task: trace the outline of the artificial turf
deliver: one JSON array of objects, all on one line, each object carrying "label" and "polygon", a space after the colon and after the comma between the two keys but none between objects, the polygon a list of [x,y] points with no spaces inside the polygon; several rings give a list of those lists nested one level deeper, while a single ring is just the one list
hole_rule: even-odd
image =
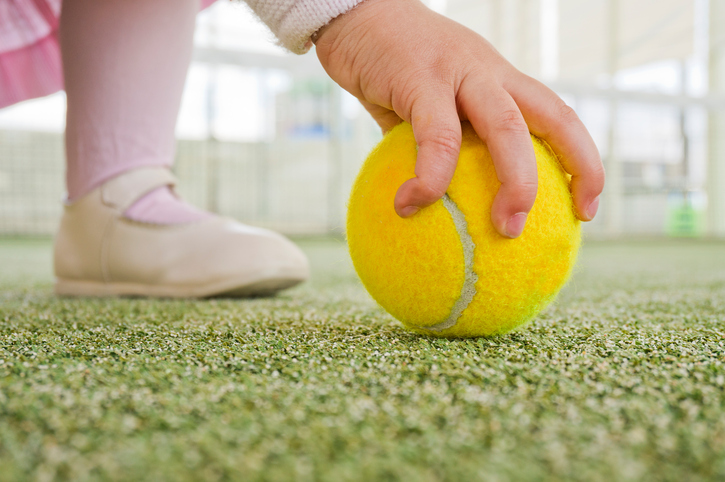
[{"label": "artificial turf", "polygon": [[353,273],[342,241],[301,241],[313,264],[313,281],[271,299],[186,301],[127,299],[58,299],[51,294],[49,242],[0,239],[0,480],[447,480],[725,480],[725,242],[684,241],[585,243],[575,276],[553,307],[520,332],[490,339],[438,340],[407,333],[369,299]]}]

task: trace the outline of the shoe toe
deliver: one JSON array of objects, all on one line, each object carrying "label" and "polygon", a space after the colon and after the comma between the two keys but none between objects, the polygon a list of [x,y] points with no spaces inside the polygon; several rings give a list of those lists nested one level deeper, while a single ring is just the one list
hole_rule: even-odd
[{"label": "shoe toe", "polygon": [[226,296],[256,296],[271,294],[277,291],[294,286],[308,279],[310,274],[309,263],[304,253],[291,241],[275,232],[231,222],[227,228],[230,240],[227,244],[228,256],[221,256],[220,263],[227,263],[231,280],[241,274],[245,279],[243,283],[218,294]]},{"label": "shoe toe", "polygon": [[181,226],[165,226],[153,227],[136,223],[125,223],[117,227],[110,249],[109,273],[114,281],[136,286],[134,290],[148,295],[178,297],[245,296],[267,295],[300,283],[309,277],[309,265],[303,252],[288,239],[276,233],[222,218],[215,218],[207,222]]}]

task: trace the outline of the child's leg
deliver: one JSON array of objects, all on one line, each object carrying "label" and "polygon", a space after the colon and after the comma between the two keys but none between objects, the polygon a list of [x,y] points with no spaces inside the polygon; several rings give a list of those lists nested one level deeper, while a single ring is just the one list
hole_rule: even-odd
[{"label": "child's leg", "polygon": [[295,285],[309,277],[309,267],[303,252],[283,236],[195,209],[179,200],[168,187],[174,181],[168,170],[173,158],[175,123],[191,51],[194,20],[200,0],[64,0],[60,28],[68,102],[67,145],[69,198],[55,240],[54,269],[58,294],[90,296],[129,295],[173,297],[240,296],[267,294]]},{"label": "child's leg", "polygon": [[[115,176],[134,168],[152,166],[171,166],[174,154],[174,131],[186,74],[191,56],[195,17],[199,9],[199,0],[63,0],[60,33],[68,107],[66,138],[67,162],[67,185],[69,200],[74,201]],[[143,197],[125,213],[134,220],[158,223],[182,223],[206,218],[208,214],[181,201],[165,186]]]}]

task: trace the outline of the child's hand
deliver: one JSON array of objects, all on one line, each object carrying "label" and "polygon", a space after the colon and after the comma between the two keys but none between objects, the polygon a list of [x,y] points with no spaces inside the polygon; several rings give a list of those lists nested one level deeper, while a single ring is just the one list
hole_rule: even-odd
[{"label": "child's hand", "polygon": [[572,176],[572,189],[576,211],[580,219],[588,221],[596,214],[604,181],[604,170],[595,144],[576,114],[553,92],[542,84],[516,70],[481,36],[453,21],[431,11],[418,0],[366,0],[350,12],[335,19],[320,32],[316,41],[318,58],[332,79],[358,98],[385,132],[403,120],[412,124],[419,149],[415,178],[408,180],[399,188],[395,200],[395,209],[399,215],[406,217],[435,202],[444,195],[454,174],[461,143],[461,120],[469,120],[478,134],[488,144],[501,185],[493,204],[492,222],[500,234],[514,238],[520,235],[536,196],[538,182],[535,157],[529,131],[545,139],[560,156],[564,167]]}]

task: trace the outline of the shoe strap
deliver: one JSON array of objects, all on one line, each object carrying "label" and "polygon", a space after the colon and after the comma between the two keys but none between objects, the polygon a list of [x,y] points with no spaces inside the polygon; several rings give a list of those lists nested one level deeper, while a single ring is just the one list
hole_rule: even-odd
[{"label": "shoe strap", "polygon": [[145,167],[128,171],[112,179],[101,186],[101,195],[104,203],[123,212],[135,203],[135,202],[146,194],[162,186],[172,186],[176,185],[177,181],[176,177],[172,174],[168,168],[160,167]]}]

